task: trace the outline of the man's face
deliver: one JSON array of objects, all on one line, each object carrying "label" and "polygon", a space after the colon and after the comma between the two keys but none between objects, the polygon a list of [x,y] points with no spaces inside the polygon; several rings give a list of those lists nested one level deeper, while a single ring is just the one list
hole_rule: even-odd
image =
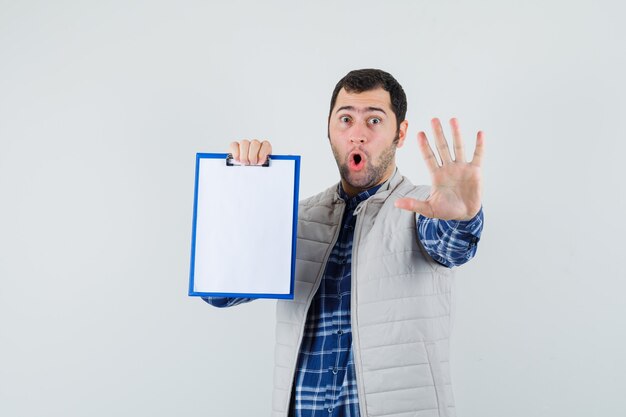
[{"label": "man's face", "polygon": [[[403,121],[398,130],[395,115],[391,109],[390,96],[388,92],[381,88],[359,93],[349,93],[342,88],[338,94],[335,105],[331,112],[328,131],[331,147],[339,169],[344,190],[351,196],[384,182],[391,176],[395,168],[395,149],[402,146],[405,138],[408,121]],[[397,135],[398,141],[393,142]]]}]

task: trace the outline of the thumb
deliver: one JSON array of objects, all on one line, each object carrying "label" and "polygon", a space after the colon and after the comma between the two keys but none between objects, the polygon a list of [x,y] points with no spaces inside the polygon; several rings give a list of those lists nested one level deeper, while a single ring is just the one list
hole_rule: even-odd
[{"label": "thumb", "polygon": [[395,206],[398,208],[418,213],[423,215],[427,217],[432,217],[432,209],[429,203],[425,201],[421,201],[411,198],[401,198],[395,201]]}]

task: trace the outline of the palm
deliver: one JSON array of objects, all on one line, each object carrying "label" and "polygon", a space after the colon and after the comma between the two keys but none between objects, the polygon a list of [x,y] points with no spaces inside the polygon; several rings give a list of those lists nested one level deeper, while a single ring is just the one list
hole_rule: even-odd
[{"label": "palm", "polygon": [[440,165],[428,143],[426,136],[422,131],[418,136],[420,149],[431,175],[432,186],[430,195],[426,201],[420,201],[408,198],[399,199],[396,203],[398,207],[416,212],[428,217],[449,220],[469,220],[477,214],[481,206],[481,170],[480,166],[483,152],[483,132],[478,132],[475,152],[473,160],[469,163],[465,161],[464,149],[456,119],[451,119],[451,124],[454,138],[455,160],[453,160],[442,130],[439,120],[433,119],[432,124],[435,132],[437,151],[443,164]]}]

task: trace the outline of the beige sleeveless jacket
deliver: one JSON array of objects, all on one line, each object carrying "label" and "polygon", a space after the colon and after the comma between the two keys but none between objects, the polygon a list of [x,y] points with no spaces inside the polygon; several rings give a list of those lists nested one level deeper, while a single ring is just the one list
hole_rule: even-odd
[{"label": "beige sleeveless jacket", "polygon": [[[353,243],[352,264],[351,313],[354,355],[361,417],[430,417],[455,416],[450,382],[449,359],[449,339],[451,320],[452,271],[431,260],[418,241],[415,214],[394,207],[394,200],[407,196],[423,200],[428,197],[429,187],[415,186],[397,172],[376,194],[360,204],[355,211],[357,217]],[[345,205],[335,186],[302,202],[299,208],[295,294],[294,300],[279,300],[277,306],[277,319],[273,403],[273,417],[287,417],[298,354],[308,309],[320,283],[328,257],[337,238]]]}]

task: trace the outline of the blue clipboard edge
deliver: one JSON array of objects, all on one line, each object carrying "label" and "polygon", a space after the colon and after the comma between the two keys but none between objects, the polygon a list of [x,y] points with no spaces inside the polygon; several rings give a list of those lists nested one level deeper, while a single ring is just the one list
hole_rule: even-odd
[{"label": "blue clipboard edge", "polygon": [[198,292],[194,291],[194,275],[196,236],[197,214],[198,189],[199,179],[199,168],[201,159],[227,159],[228,153],[196,153],[196,159],[193,212],[192,225],[192,236],[189,285],[188,296],[213,297],[261,298],[284,299],[294,299],[294,293],[297,240],[297,230],[299,195],[300,162],[302,158],[298,155],[270,155],[271,160],[294,160],[294,193],[292,235],[291,269],[290,290],[289,294],[278,294],[256,293],[249,294],[239,293],[214,293]]}]

